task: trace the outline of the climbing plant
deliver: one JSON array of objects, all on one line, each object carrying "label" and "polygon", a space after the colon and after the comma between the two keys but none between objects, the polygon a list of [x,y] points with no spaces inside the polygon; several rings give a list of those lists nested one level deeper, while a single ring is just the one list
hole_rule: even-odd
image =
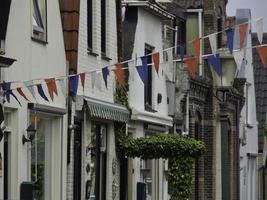
[{"label": "climbing plant", "polygon": [[205,151],[205,145],[202,141],[197,141],[192,138],[185,136],[169,134],[162,134],[150,137],[134,138],[122,136],[122,134],[117,134],[117,144],[124,155],[132,158],[137,157],[144,159],[157,159],[161,158],[165,159],[169,159],[168,181],[171,188],[171,200],[185,200],[190,199],[192,188],[192,173],[194,160],[202,155]]}]

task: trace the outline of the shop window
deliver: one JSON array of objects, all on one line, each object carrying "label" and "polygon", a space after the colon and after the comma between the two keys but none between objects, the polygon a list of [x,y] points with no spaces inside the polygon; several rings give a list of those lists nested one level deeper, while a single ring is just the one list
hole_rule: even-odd
[{"label": "shop window", "polygon": [[106,125],[104,124],[96,123],[92,123],[91,134],[91,142],[90,146],[91,152],[91,165],[92,167],[90,177],[91,182],[91,186],[92,186],[88,195],[91,199],[105,200],[106,198],[106,176],[107,162],[106,164],[107,156],[107,149],[106,151],[107,143],[107,132]]},{"label": "shop window", "polygon": [[38,117],[33,115],[31,118],[31,122],[33,122],[36,129],[35,139],[32,141],[31,150],[31,179],[35,184],[36,188],[34,194],[34,198],[37,200],[41,200],[50,199],[49,195],[50,191],[51,160],[51,147],[52,119]]},{"label": "shop window", "polygon": [[32,0],[32,38],[36,40],[46,42],[47,40],[47,13],[46,4],[46,0]]}]

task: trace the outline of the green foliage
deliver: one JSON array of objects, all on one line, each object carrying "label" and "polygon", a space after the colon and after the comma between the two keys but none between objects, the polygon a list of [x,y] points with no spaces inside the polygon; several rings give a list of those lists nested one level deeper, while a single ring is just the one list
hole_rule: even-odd
[{"label": "green foliage", "polygon": [[164,158],[164,159],[181,157],[198,157],[205,152],[205,146],[203,142],[197,141],[192,138],[179,135],[161,134],[154,136],[149,137],[145,137],[134,139],[129,137],[121,138],[119,143],[120,147],[124,152],[126,156],[131,157],[139,157],[142,159],[153,159]]},{"label": "green foliage", "polygon": [[202,155],[205,151],[205,146],[203,142],[194,140],[194,139],[186,136],[176,135],[164,134],[148,137],[134,139],[130,137],[126,137],[121,134],[116,134],[117,144],[126,156],[131,157],[139,157],[143,159],[156,159],[160,158],[169,159],[169,164],[168,179],[169,185],[172,189],[171,200],[186,200],[190,199],[192,188],[192,172],[194,160]]}]

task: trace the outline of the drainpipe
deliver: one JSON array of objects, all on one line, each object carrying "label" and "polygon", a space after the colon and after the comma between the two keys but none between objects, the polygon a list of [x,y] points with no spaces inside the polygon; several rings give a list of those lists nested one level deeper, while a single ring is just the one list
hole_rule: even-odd
[{"label": "drainpipe", "polygon": [[[201,38],[202,38],[203,34],[202,25],[202,17],[203,9],[187,9],[187,13],[198,13],[198,37]],[[203,72],[203,68],[202,63],[203,65],[202,58],[203,53],[202,51],[203,47],[203,43],[201,39],[200,46],[200,50],[199,65],[199,76],[202,76]]]}]

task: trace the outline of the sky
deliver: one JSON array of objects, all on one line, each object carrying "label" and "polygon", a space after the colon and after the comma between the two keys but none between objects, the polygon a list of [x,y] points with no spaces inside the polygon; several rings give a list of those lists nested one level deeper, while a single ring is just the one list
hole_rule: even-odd
[{"label": "sky", "polygon": [[[228,0],[227,11],[227,16],[235,16],[236,10],[238,8],[250,8],[251,10],[252,16],[252,20],[254,20],[258,18],[263,18],[264,30],[266,33],[267,31],[267,0]],[[252,23],[253,25],[253,22]]]}]

